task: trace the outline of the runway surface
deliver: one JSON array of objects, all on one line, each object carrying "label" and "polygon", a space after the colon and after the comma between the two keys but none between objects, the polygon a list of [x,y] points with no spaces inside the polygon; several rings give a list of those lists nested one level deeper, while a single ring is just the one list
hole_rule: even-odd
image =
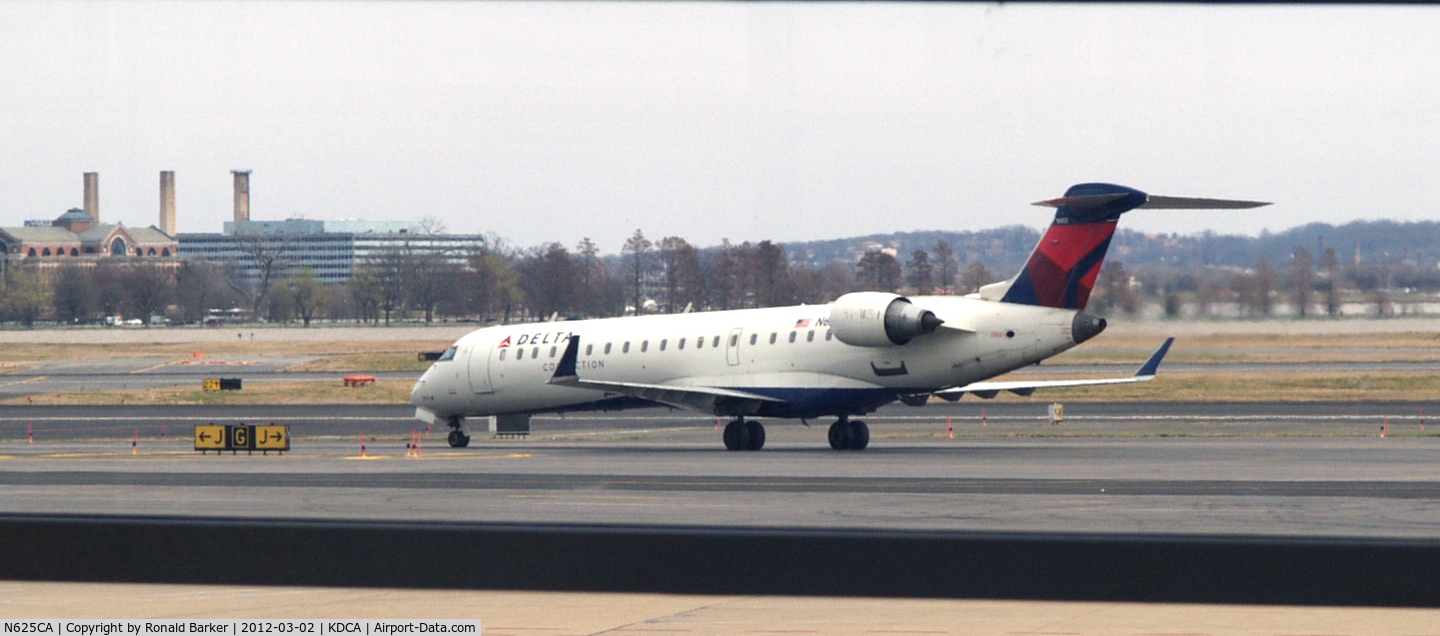
[{"label": "runway surface", "polygon": [[[1434,538],[1440,523],[1440,439],[1421,430],[1419,409],[1440,413],[1440,404],[1172,404],[1116,403],[1070,405],[1064,424],[1047,423],[1043,403],[989,403],[982,421],[976,404],[886,408],[870,419],[874,440],[866,452],[836,452],[825,443],[825,426],[770,425],[768,445],[760,452],[725,452],[713,420],[660,409],[618,414],[537,419],[530,439],[494,440],[472,427],[476,442],[468,449],[449,449],[438,430],[423,435],[418,458],[406,447],[419,425],[404,407],[7,407],[0,410],[0,511],[13,512],[570,523],[640,523],[731,526],[1215,534]],[[202,455],[194,451],[190,426],[202,421],[288,423],[295,439],[286,455]]]},{"label": "runway surface", "polygon": [[[423,436],[419,457],[408,456],[409,433],[421,429],[408,406],[0,407],[0,512],[392,520],[398,521],[671,524],[729,527],[784,527],[1404,538],[1435,539],[1440,523],[1440,440],[1422,428],[1424,413],[1440,413],[1440,403],[1068,403],[1063,424],[1049,424],[1044,401],[966,402],[919,408],[891,406],[870,417],[873,443],[866,452],[832,452],[825,443],[825,425],[767,423],[769,442],[761,452],[725,452],[713,420],[663,409],[537,418],[530,439],[491,439],[477,422],[471,449],[449,449],[437,430]],[[0,612],[8,617],[184,618],[189,617],[463,617],[484,619],[486,634],[1001,634],[1440,634],[1433,610],[1144,605],[1109,603],[886,600],[632,594],[590,594],[22,583],[6,582]],[[296,438],[286,455],[201,455],[192,450],[190,426],[211,421],[288,424]]]}]

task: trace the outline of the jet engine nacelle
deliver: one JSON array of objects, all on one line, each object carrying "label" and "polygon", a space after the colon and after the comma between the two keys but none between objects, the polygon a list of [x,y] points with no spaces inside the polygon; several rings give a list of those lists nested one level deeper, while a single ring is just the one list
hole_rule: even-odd
[{"label": "jet engine nacelle", "polygon": [[855,346],[880,347],[906,344],[914,337],[932,332],[944,322],[932,312],[915,306],[906,298],[893,293],[875,292],[856,292],[843,295],[832,304],[829,322],[830,329],[841,342]]}]

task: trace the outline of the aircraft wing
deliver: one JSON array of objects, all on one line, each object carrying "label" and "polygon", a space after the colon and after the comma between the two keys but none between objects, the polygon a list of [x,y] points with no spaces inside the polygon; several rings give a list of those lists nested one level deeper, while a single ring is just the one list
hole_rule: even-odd
[{"label": "aircraft wing", "polygon": [[716,404],[725,404],[729,409],[744,412],[754,412],[763,402],[784,403],[782,399],[741,391],[711,387],[700,387],[579,379],[577,370],[579,335],[571,335],[564,353],[549,384],[590,389],[615,393],[648,400],[667,405],[714,413]]},{"label": "aircraft wing", "polygon": [[982,381],[938,391],[933,394],[949,401],[959,400],[965,393],[972,393],[987,399],[995,397],[1002,391],[1007,391],[1024,396],[1028,396],[1038,389],[1141,382],[1153,380],[1156,376],[1160,364],[1175,339],[1171,336],[1161,346],[1134,375],[1120,378],[1057,380],[1043,381],[1000,381],[996,382]]}]

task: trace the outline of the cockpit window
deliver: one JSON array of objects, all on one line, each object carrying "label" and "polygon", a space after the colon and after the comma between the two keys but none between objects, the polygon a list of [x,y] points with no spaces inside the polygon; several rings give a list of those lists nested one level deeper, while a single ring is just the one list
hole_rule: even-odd
[{"label": "cockpit window", "polygon": [[445,361],[452,360],[455,356],[457,351],[457,347],[453,346],[444,351],[437,361]]}]

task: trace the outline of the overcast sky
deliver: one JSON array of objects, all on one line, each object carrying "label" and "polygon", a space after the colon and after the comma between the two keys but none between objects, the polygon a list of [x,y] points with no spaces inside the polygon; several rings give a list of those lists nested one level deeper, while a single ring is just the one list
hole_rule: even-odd
[{"label": "overcast sky", "polygon": [[983,229],[1012,224],[1043,227],[1051,216],[1029,202],[1060,195],[1071,183],[1109,180],[1158,194],[1270,200],[1277,205],[1253,211],[1136,211],[1121,223],[1145,231],[1260,233],[1318,221],[1440,218],[1440,7],[1111,5],[364,2],[4,2],[0,13],[0,226],[53,217],[82,204],[82,172],[100,172],[101,220],[142,227],[157,223],[159,170],[176,171],[179,232],[217,232],[232,213],[230,169],[251,169],[252,219],[440,219],[451,232],[494,232],[523,247],[553,240],[571,246],[587,235],[612,254],[637,227],[653,239],[676,234],[704,247],[721,241],[822,239],[891,231]]}]

